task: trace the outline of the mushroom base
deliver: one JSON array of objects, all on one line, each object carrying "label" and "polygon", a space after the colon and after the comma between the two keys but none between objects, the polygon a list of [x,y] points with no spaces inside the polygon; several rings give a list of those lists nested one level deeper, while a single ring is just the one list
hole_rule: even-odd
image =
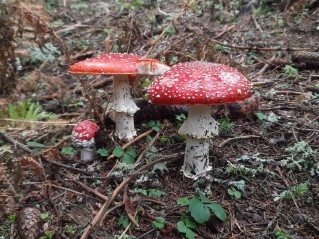
[{"label": "mushroom base", "polygon": [[95,150],[93,149],[81,149],[81,155],[80,159],[83,161],[87,161],[88,162],[94,160],[95,152]]},{"label": "mushroom base", "polygon": [[187,137],[185,153],[184,159],[184,163],[182,169],[184,176],[190,178],[196,179],[201,176],[205,176],[206,173],[212,169],[212,168],[209,164],[209,140],[211,139],[198,139],[191,137]]},{"label": "mushroom base", "polygon": [[120,139],[125,139],[130,140],[134,138],[137,134],[134,124],[134,117],[131,115],[126,113],[118,112],[114,112],[114,119],[113,119],[116,124],[116,133],[115,131],[116,136]]}]

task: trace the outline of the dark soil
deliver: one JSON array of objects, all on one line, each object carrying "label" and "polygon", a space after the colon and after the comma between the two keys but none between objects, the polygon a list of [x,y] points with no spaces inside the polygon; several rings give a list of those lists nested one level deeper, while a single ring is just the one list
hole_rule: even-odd
[{"label": "dark soil", "polygon": [[[177,231],[177,223],[184,218],[191,219],[187,206],[178,205],[176,199],[197,197],[200,189],[212,201],[222,205],[227,215],[227,220],[222,222],[212,213],[210,220],[192,229],[198,238],[319,238],[319,105],[319,16],[318,1],[260,1],[208,1],[192,1],[192,5],[180,1],[76,1],[46,1],[42,4],[29,3],[24,7],[35,16],[42,15],[42,20],[53,27],[43,35],[43,41],[52,43],[44,60],[34,54],[36,46],[32,31],[23,34],[14,44],[16,56],[20,59],[21,65],[15,77],[16,86],[0,97],[0,198],[0,238],[61,238],[118,238],[126,228],[118,222],[128,220],[127,215],[137,215],[138,226],[128,227],[125,238],[182,238],[186,235]],[[108,52],[127,52],[158,59],[171,66],[177,63],[197,60],[227,64],[238,69],[250,79],[254,86],[254,96],[250,101],[236,105],[222,106],[214,114],[218,120],[224,120],[224,131],[211,141],[210,158],[213,169],[206,177],[195,181],[184,177],[181,171],[185,139],[176,132],[181,122],[174,115],[187,114],[187,108],[153,109],[140,99],[145,98],[147,87],[145,76],[132,86],[132,93],[143,107],[136,119],[138,135],[150,131],[131,145],[141,161],[135,168],[119,168],[120,158],[109,158],[114,147],[125,145],[114,136],[114,126],[107,117],[103,116],[112,91],[112,77],[98,76],[75,76],[67,73],[67,68],[73,63]],[[69,155],[65,150],[72,146],[69,136],[75,123],[88,118],[98,123],[101,129],[97,136],[98,148],[103,148],[110,152],[108,156],[97,155],[93,163],[84,163],[79,160],[79,151]],[[56,114],[57,118],[40,121],[36,118],[10,117],[6,113],[9,106],[28,99],[42,106],[44,111]],[[165,218],[165,229],[155,229],[151,222],[157,217]],[[94,220],[104,204],[108,213],[96,226]],[[148,124],[150,120],[160,121],[161,131],[151,131]],[[128,186],[115,193],[122,181],[129,178]],[[159,159],[163,160],[155,169],[147,164]],[[159,190],[166,193],[158,197],[146,192]],[[240,199],[230,195],[232,189],[241,193]],[[116,197],[112,203],[107,204],[112,194]],[[30,24],[33,29],[38,20],[33,19]],[[234,181],[244,183],[242,187],[234,185]],[[85,231],[89,228],[90,233],[85,236]],[[279,197],[286,191],[286,197]],[[138,193],[137,189],[147,194]],[[137,171],[144,166],[145,170]]]}]

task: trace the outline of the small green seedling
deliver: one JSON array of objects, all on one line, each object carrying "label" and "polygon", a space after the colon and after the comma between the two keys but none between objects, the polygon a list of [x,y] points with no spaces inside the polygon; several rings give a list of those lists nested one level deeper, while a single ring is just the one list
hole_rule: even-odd
[{"label": "small green seedling", "polygon": [[160,190],[154,189],[144,190],[146,189],[136,189],[135,192],[140,193],[145,196],[151,196],[160,197],[166,195],[166,193]]},{"label": "small green seedling", "polygon": [[198,191],[199,195],[199,197],[193,196],[189,204],[189,210],[191,214],[191,215],[197,223],[201,224],[206,222],[210,219],[211,211],[218,218],[222,221],[226,221],[227,217],[225,212],[221,205],[210,200],[200,191]]},{"label": "small green seedling", "polygon": [[147,123],[147,127],[148,127],[155,131],[159,132],[161,129],[162,125],[160,121],[151,121]]},{"label": "small green seedling", "polygon": [[41,219],[44,220],[48,219],[49,217],[50,216],[46,213],[41,213],[40,216]]},{"label": "small green seedling", "polygon": [[293,67],[294,66],[289,65],[286,65],[283,69],[284,74],[286,74],[288,76],[293,77],[297,77],[299,74],[298,69]]},{"label": "small green seedling", "polygon": [[165,223],[165,219],[162,217],[156,217],[155,219],[157,220],[152,221],[152,226],[153,224],[154,228],[159,229],[163,229],[165,226],[164,221]]},{"label": "small green seedling", "polygon": [[219,125],[219,134],[223,136],[228,135],[234,128],[234,124],[228,119],[221,119],[217,120],[217,121]]},{"label": "small green seedling", "polygon": [[121,227],[126,228],[129,224],[129,219],[127,215],[122,215],[118,220],[118,225],[123,226]]},{"label": "small green seedling", "polygon": [[38,239],[52,239],[54,237],[55,233],[54,231],[47,231],[43,233],[45,234]]},{"label": "small green seedling", "polygon": [[126,151],[123,150],[121,146],[116,146],[113,151],[112,154],[116,157],[121,159],[122,163],[133,164],[135,159],[137,155],[136,152],[133,147],[130,147],[126,149]]},{"label": "small green seedling", "polygon": [[229,187],[227,191],[230,196],[233,196],[237,199],[241,199],[241,192],[236,190],[235,188],[231,187],[230,189]]},{"label": "small green seedling", "polygon": [[176,119],[179,121],[183,121],[187,119],[188,118],[184,115],[186,114],[178,114],[180,115],[175,115]]},{"label": "small green seedling", "polygon": [[104,157],[108,156],[109,153],[108,150],[107,150],[104,148],[99,148],[97,151],[97,152],[100,156]]},{"label": "small green seedling", "polygon": [[274,201],[278,201],[281,200],[286,201],[290,201],[294,198],[297,198],[302,196],[308,192],[309,190],[308,184],[306,183],[301,183],[289,189],[284,191],[278,196],[274,198]]},{"label": "small green seedling", "polygon": [[292,238],[289,232],[277,226],[275,229],[275,235],[276,239],[288,239]]},{"label": "small green seedling", "polygon": [[66,148],[62,148],[61,152],[68,155],[73,155],[75,153],[75,149],[72,147],[64,147]]},{"label": "small green seedling", "polygon": [[182,218],[182,220],[177,223],[177,228],[179,232],[184,233],[187,239],[193,239],[195,238],[195,234],[192,230],[196,228],[196,223],[191,220],[186,218]]},{"label": "small green seedling", "polygon": [[144,79],[146,80],[141,84],[141,86],[146,88],[147,87],[151,85],[149,84],[153,83],[149,80],[151,79],[146,78],[148,79]]}]

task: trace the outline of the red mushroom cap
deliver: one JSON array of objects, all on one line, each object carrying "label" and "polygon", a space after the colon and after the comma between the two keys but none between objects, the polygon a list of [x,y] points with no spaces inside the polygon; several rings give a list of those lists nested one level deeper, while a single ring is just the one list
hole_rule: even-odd
[{"label": "red mushroom cap", "polygon": [[109,53],[111,54],[107,54],[101,55],[97,57],[87,59],[74,64],[68,70],[69,73],[78,74],[137,74],[136,60],[142,57],[130,54]]},{"label": "red mushroom cap", "polygon": [[71,135],[72,142],[77,146],[86,148],[93,147],[95,143],[94,137],[99,128],[98,127],[95,123],[91,122],[92,121],[85,120],[75,125]]},{"label": "red mushroom cap", "polygon": [[168,104],[181,105],[212,104],[221,104],[244,100],[252,95],[253,92],[251,83],[240,72],[235,69],[225,65],[205,62],[196,61],[194,62],[180,63],[172,67],[162,75],[153,81],[148,91],[148,98],[154,103],[162,105]]},{"label": "red mushroom cap", "polygon": [[[119,74],[132,75],[143,74],[152,75],[156,74],[160,74],[170,68],[163,63],[154,59],[144,59],[140,56],[129,54],[110,53],[91,58],[85,60],[74,64],[68,70],[69,73],[78,74],[113,74],[111,75]],[[135,77],[130,77],[131,82]]]}]

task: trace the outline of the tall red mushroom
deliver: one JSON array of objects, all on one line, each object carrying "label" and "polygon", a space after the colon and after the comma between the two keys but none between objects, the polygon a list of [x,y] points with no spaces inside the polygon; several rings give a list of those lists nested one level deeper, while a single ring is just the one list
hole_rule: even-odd
[{"label": "tall red mushroom", "polygon": [[98,130],[99,129],[97,125],[90,121],[86,120],[76,124],[72,131],[71,138],[73,145],[81,150],[81,160],[86,161],[91,161],[94,159],[95,145],[95,134]]},{"label": "tall red mushroom", "polygon": [[140,56],[129,54],[125,54],[109,53],[111,54],[106,54],[79,62],[71,66],[68,70],[69,73],[78,74],[109,74],[114,75],[113,83],[112,110],[114,111],[113,118],[116,125],[116,134],[118,138],[130,140],[137,134],[134,126],[134,120],[133,116],[136,111],[139,110],[131,96],[129,81],[135,78],[134,76],[141,74],[152,75],[158,75],[163,73],[170,68],[163,63],[153,59],[144,59]]},{"label": "tall red mushroom", "polygon": [[156,104],[163,105],[189,105],[189,110],[188,117],[179,129],[179,133],[187,136],[185,155],[182,171],[186,177],[195,178],[205,175],[207,171],[211,170],[209,163],[209,139],[218,134],[218,124],[211,115],[212,111],[211,105],[223,104],[243,100],[251,96],[253,92],[251,84],[240,72],[226,65],[203,62],[195,61],[197,62],[180,63],[174,66],[152,82],[148,91],[148,96],[149,100]]}]

